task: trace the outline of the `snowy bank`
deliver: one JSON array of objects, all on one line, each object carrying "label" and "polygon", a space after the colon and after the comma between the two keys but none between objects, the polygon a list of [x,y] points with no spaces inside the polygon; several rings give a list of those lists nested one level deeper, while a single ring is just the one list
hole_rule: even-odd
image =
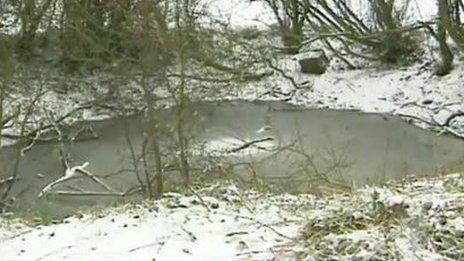
[{"label": "snowy bank", "polygon": [[464,182],[463,175],[456,174],[438,178],[416,180],[412,178],[380,187],[369,187],[350,193],[323,196],[276,194],[239,189],[233,185],[223,186],[217,185],[199,189],[195,195],[187,196],[169,193],[161,200],[140,205],[131,205],[110,209],[97,213],[77,214],[62,223],[48,226],[28,227],[20,221],[6,219],[1,222],[0,235],[0,251],[2,259],[15,260],[35,259],[48,260],[75,260],[79,259],[104,260],[125,260],[129,259],[152,260],[236,260],[302,259],[315,260],[328,258],[345,259],[393,258],[416,260],[425,258],[458,259],[464,256],[463,242],[464,224]]},{"label": "snowy bank", "polygon": [[0,248],[1,258],[10,260],[14,259],[25,260],[37,259],[84,260],[135,260],[230,260],[247,258],[268,259],[274,255],[272,251],[279,251],[281,245],[288,242],[297,235],[298,230],[304,220],[292,210],[313,200],[312,196],[297,197],[282,195],[267,196],[252,191],[242,192],[234,186],[220,187],[214,186],[200,191],[201,197],[180,195],[171,193],[161,200],[156,202],[110,209],[102,213],[86,214],[68,218],[62,224],[35,227],[31,229],[17,223],[4,221],[0,230]]},{"label": "snowy bank", "polygon": [[[337,63],[333,63],[326,73],[322,75],[310,75],[301,73],[296,56],[279,59],[279,67],[284,71],[287,78],[278,73],[260,81],[237,87],[235,91],[224,94],[226,100],[281,100],[305,108],[348,110],[355,110],[363,112],[397,115],[402,117],[409,122],[422,128],[430,129],[444,123],[451,115],[464,112],[464,65],[456,64],[455,69],[448,75],[440,77],[433,75],[433,63],[428,60],[404,67],[398,66],[394,68],[381,68],[377,65],[355,70],[346,70],[339,68]],[[457,117],[450,123],[450,131],[464,136],[464,122],[463,117]],[[288,79],[288,75],[292,78],[294,83]]]},{"label": "snowy bank", "polygon": [[310,217],[298,245],[301,251],[299,257],[303,256],[310,260],[318,259],[357,260],[370,260],[374,259],[387,260],[461,260],[464,256],[464,188],[463,174],[456,174],[443,177],[399,182],[383,187],[366,188],[352,195],[341,195],[329,198],[320,206],[320,211]]}]

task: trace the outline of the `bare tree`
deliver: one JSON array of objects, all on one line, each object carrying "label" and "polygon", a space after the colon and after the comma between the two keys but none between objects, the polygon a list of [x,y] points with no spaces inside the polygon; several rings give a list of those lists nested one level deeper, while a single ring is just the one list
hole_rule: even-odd
[{"label": "bare tree", "polygon": [[19,19],[21,28],[20,33],[20,37],[18,41],[19,53],[22,57],[26,58],[30,58],[30,55],[34,52],[33,48],[35,44],[36,37],[41,25],[43,25],[44,19],[51,7],[55,4],[56,0],[13,0],[8,3],[15,9],[15,14]]},{"label": "bare tree", "polygon": [[[383,1],[369,1],[369,7],[373,16],[372,21],[368,21],[359,15],[348,5],[346,1],[326,0],[315,0],[317,1],[303,0],[302,4],[307,12],[305,18],[312,31],[310,39],[305,40],[305,44],[310,44],[316,41],[320,41],[338,57],[352,56],[389,63],[396,63],[402,60],[414,57],[419,49],[414,37],[413,32],[424,27],[424,25],[406,25],[404,20],[406,11],[409,3],[397,8],[394,0]],[[333,42],[337,44],[337,48],[334,48]],[[352,67],[350,63],[347,64]]]},{"label": "bare tree", "polygon": [[305,21],[306,10],[304,9],[299,0],[262,0],[271,8],[278,23],[278,28],[283,44],[285,48],[285,52],[291,54],[297,54],[302,46],[303,39],[304,37],[303,32],[303,28]]},{"label": "bare tree", "polygon": [[18,176],[20,164],[25,151],[35,142],[28,138],[29,120],[37,106],[36,106],[40,98],[45,94],[44,87],[44,82],[40,82],[37,86],[32,86],[32,81],[25,81],[21,83],[23,83],[28,87],[26,88],[30,94],[29,99],[27,103],[20,105],[24,108],[21,113],[18,117],[19,123],[19,138],[16,145],[15,154],[13,159],[14,161],[13,167],[9,176],[10,182],[8,182],[0,195],[0,207],[7,200],[12,189]]},{"label": "bare tree", "polygon": [[[166,39],[167,15],[163,10],[167,2],[158,1],[154,4],[148,0],[144,0],[139,3],[138,10],[140,14],[142,27],[140,33],[141,47],[141,51],[138,63],[141,73],[138,82],[142,89],[145,103],[147,107],[146,112],[148,120],[145,132],[146,141],[150,154],[154,163],[154,185],[155,189],[153,192],[151,187],[152,179],[147,171],[152,171],[146,169],[146,178],[148,193],[156,198],[162,197],[163,189],[163,168],[160,144],[160,124],[157,118],[156,107],[157,98],[155,91],[156,86],[154,84],[164,84],[166,79],[165,75],[168,64],[169,53],[164,42]],[[158,80],[154,82],[150,82],[153,74]]]}]

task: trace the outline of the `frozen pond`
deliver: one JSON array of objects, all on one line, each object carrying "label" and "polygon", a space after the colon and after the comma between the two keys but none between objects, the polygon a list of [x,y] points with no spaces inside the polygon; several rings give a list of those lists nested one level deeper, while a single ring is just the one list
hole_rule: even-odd
[{"label": "frozen pond", "polygon": [[[277,102],[256,103],[248,102],[196,103],[189,111],[193,113],[188,117],[195,147],[200,148],[203,143],[206,147],[199,152],[214,150],[232,141],[232,148],[240,148],[240,143],[272,137],[273,142],[258,143],[238,153],[232,154],[225,159],[229,162],[239,163],[233,172],[245,179],[255,176],[267,179],[275,183],[289,183],[295,192],[309,190],[313,183],[319,183],[320,175],[327,176],[341,184],[359,185],[397,179],[413,174],[420,176],[460,170],[464,170],[464,141],[447,136],[440,136],[410,125],[395,117],[346,111],[313,110],[301,109]],[[83,123],[93,127],[100,138],[68,144],[73,166],[89,162],[88,170],[100,176],[118,173],[105,179],[116,189],[122,191],[137,184],[126,138],[127,133],[135,148],[139,148],[142,141],[143,122],[140,117],[125,118]],[[55,142],[39,143],[25,154],[20,166],[20,179],[12,191],[23,213],[55,216],[66,215],[81,207],[104,205],[123,200],[110,197],[57,196],[47,200],[36,200],[37,194],[47,184],[63,175],[62,167],[58,155],[59,144]],[[0,178],[7,177],[13,165],[14,147],[0,149]],[[169,129],[174,123],[172,110],[162,110],[159,115],[166,127],[163,138],[165,145],[169,145],[172,134]],[[69,184],[92,190],[101,190],[98,185],[83,179],[73,181]],[[197,164],[196,159],[192,159],[192,165]],[[69,189],[63,185],[59,189]]]}]

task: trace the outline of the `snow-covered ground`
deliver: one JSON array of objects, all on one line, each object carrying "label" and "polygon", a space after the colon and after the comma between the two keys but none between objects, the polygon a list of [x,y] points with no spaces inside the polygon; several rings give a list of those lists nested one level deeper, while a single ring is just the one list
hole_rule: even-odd
[{"label": "snow-covered ground", "polygon": [[316,260],[333,258],[343,260],[368,260],[372,258],[410,260],[458,258],[464,256],[463,242],[464,226],[464,182],[463,175],[455,174],[439,178],[419,180],[410,179],[380,187],[367,187],[354,192],[317,197],[312,195],[290,195],[239,189],[234,184],[208,186],[197,190],[197,195],[185,196],[169,192],[162,200],[136,205],[129,205],[92,213],[77,213],[60,224],[45,226],[29,227],[22,221],[6,219],[0,221],[0,259],[5,260],[211,260]]},{"label": "snow-covered ground", "polygon": [[0,226],[0,259],[5,260],[21,259],[26,260],[46,259],[73,260],[156,260],[231,260],[252,258],[257,259],[269,259],[293,238],[297,236],[298,229],[304,220],[297,210],[314,200],[314,196],[267,195],[251,191],[241,191],[233,185],[228,186],[212,186],[198,191],[200,196],[183,196],[172,193],[166,194],[162,200],[143,204],[110,209],[100,213],[86,214],[66,219],[62,224],[29,228],[14,222],[3,221]]},{"label": "snow-covered ground", "polygon": [[[364,188],[351,193],[324,196],[302,195],[294,196],[242,190],[232,185],[217,185],[198,189],[198,196],[168,193],[162,200],[135,205],[124,206],[91,213],[77,213],[60,224],[41,226],[30,226],[27,221],[0,217],[0,260],[57,260],[126,260],[130,259],[157,260],[219,260],[306,259],[310,260],[331,259],[351,260],[356,257],[366,260],[373,258],[414,260],[431,259],[459,259],[464,257],[464,211],[464,176],[456,174],[438,178],[402,181],[376,188]],[[452,73],[443,77],[434,76],[430,60],[406,67],[394,68],[366,68],[355,70],[341,70],[335,63],[321,76],[302,75],[295,57],[284,57],[279,62],[279,66],[306,88],[296,88],[286,79],[277,73],[268,78],[219,93],[210,99],[281,100],[305,107],[357,110],[368,112],[408,115],[420,119],[412,122],[422,127],[429,127],[420,120],[442,122],[450,115],[464,110],[464,65],[458,60]],[[230,1],[220,0],[209,5],[218,18],[229,20],[234,27],[265,26],[273,22],[272,14],[259,1],[234,0]],[[62,94],[50,91],[40,100],[40,107],[65,114],[92,98],[84,93]],[[427,20],[436,13],[432,1],[412,1],[419,15],[416,19]],[[225,140],[210,146],[223,151],[238,144],[235,140]],[[99,118],[107,115],[94,110],[83,110],[82,118]],[[10,112],[22,99],[27,102],[28,96],[10,97]],[[463,133],[463,121],[454,123],[452,131]],[[350,1],[354,6],[364,1]]]}]

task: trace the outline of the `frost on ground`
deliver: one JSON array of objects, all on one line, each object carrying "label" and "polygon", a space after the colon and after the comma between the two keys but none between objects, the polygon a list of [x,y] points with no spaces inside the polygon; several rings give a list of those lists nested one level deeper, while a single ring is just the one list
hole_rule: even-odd
[{"label": "frost on ground", "polygon": [[183,260],[268,260],[273,259],[286,260],[305,259],[309,260],[332,259],[343,260],[400,259],[404,260],[443,259],[463,259],[464,252],[464,174],[456,174],[438,178],[414,180],[409,179],[379,187],[368,187],[349,193],[325,196],[276,194],[240,189],[233,185],[215,185],[203,187],[191,196],[169,193],[161,200],[140,205],[130,205],[89,214],[77,214],[60,224],[31,228],[18,221],[6,219],[1,222],[0,235],[0,252],[5,259],[58,259],[125,260],[130,259]]}]

